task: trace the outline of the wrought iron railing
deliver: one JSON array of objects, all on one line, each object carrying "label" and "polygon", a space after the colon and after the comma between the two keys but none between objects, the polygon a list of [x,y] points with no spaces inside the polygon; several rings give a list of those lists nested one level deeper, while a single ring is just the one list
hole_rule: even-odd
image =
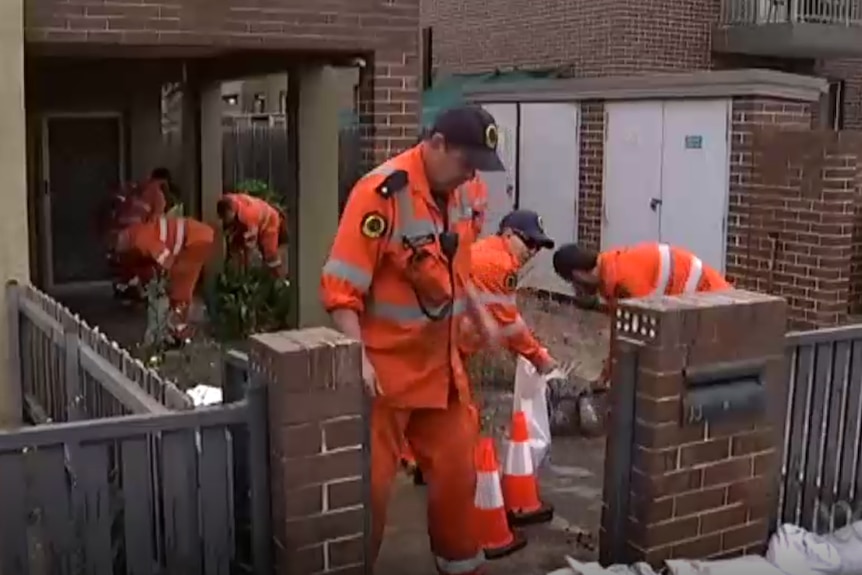
[{"label": "wrought iron railing", "polygon": [[742,25],[791,24],[823,24],[841,26],[862,26],[862,0],[722,0],[722,15],[721,24],[729,26]]}]

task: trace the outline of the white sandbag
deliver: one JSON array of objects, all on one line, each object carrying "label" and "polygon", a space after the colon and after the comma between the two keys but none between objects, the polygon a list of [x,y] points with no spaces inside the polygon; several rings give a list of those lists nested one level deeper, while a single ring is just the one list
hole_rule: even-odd
[{"label": "white sandbag", "polygon": [[222,389],[217,387],[200,384],[186,391],[186,393],[192,400],[193,404],[197,407],[221,404],[223,400]]},{"label": "white sandbag", "polygon": [[731,559],[707,561],[678,559],[666,561],[668,575],[784,575],[781,570],[761,556],[750,555]]},{"label": "white sandbag", "polygon": [[549,452],[551,441],[550,427],[548,417],[547,394],[547,383],[548,379],[564,377],[561,371],[556,370],[544,376],[538,373],[535,368],[528,360],[519,356],[516,368],[513,411],[523,411],[527,422],[534,469],[538,469]]},{"label": "white sandbag", "polygon": [[862,575],[862,520],[848,525],[825,536],[824,539],[836,548],[841,559],[841,575],[849,575],[853,574]]},{"label": "white sandbag", "polygon": [[833,544],[824,538],[791,524],[783,524],[770,539],[766,555],[766,559],[787,575],[838,575],[842,573],[841,557]]},{"label": "white sandbag", "polygon": [[649,564],[642,562],[631,565],[614,564],[608,567],[604,567],[596,562],[584,563],[567,556],[566,561],[573,575],[656,575],[656,573]]}]

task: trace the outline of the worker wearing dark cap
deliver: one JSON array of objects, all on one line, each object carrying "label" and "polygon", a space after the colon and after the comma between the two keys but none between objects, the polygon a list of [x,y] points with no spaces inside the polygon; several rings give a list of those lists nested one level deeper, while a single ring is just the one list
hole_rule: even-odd
[{"label": "worker wearing dark cap", "polygon": [[[573,243],[562,246],[553,254],[553,266],[558,276],[572,285],[578,294],[580,302],[588,302],[584,307],[602,307],[613,313],[617,301],[622,299],[704,292],[722,291],[732,288],[720,272],[703,263],[696,255],[683,248],[660,243],[648,242],[637,245],[598,252]],[[605,363],[599,383],[604,385],[611,379],[609,358]],[[615,336],[615,323],[611,322],[611,333],[612,343]]]},{"label": "worker wearing dark cap", "polygon": [[470,575],[479,573],[484,556],[472,517],[476,478],[473,449],[479,433],[472,410],[470,384],[458,347],[463,317],[469,316],[485,338],[496,341],[500,330],[470,283],[471,245],[475,236],[472,203],[460,187],[474,177],[477,171],[498,171],[504,168],[497,154],[498,133],[494,118],[479,107],[465,106],[442,112],[420,143],[388,161],[359,180],[349,196],[330,254],[322,272],[321,298],[341,332],[362,342],[362,380],[372,398],[371,447],[372,560],[376,558],[383,533],[389,498],[404,438],[410,442],[420,466],[428,475],[428,529],[437,570],[444,574]]}]

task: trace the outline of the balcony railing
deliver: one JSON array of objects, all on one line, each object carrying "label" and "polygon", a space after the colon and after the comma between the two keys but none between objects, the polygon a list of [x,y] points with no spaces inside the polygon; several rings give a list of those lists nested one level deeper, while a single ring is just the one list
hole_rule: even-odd
[{"label": "balcony railing", "polygon": [[784,24],[815,24],[854,27],[862,27],[862,0],[722,0],[722,25],[726,26]]}]

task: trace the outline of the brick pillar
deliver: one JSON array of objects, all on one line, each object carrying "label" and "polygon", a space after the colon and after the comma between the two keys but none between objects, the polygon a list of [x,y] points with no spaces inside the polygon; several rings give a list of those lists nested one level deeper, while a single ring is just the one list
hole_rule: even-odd
[{"label": "brick pillar", "polygon": [[366,552],[369,533],[365,503],[368,476],[367,423],[361,381],[361,354],[359,344],[328,328],[314,328],[304,330],[255,335],[250,338],[250,365],[252,377],[262,377],[268,384],[272,522],[274,548],[275,572],[284,575],[307,575],[329,573],[349,575],[366,573]]},{"label": "brick pillar", "polygon": [[[616,316],[619,338],[614,350],[614,374],[611,419],[608,443],[601,545],[603,563],[645,560],[656,566],[668,558],[707,559],[760,551],[767,538],[769,516],[775,505],[783,417],[775,409],[784,397],[786,304],[783,299],[751,292],[733,291],[720,294],[705,294],[624,302]],[[723,416],[710,417],[708,405],[734,409],[734,394],[748,388],[749,395],[739,398],[740,407],[751,407],[762,401],[763,410],[732,412]],[[698,410],[705,395],[714,393],[712,402]],[[763,387],[762,396],[750,391],[758,380]],[[627,397],[632,415],[627,425],[624,411]],[[614,541],[626,543],[614,550]],[[630,453],[628,464],[620,459]]]}]

